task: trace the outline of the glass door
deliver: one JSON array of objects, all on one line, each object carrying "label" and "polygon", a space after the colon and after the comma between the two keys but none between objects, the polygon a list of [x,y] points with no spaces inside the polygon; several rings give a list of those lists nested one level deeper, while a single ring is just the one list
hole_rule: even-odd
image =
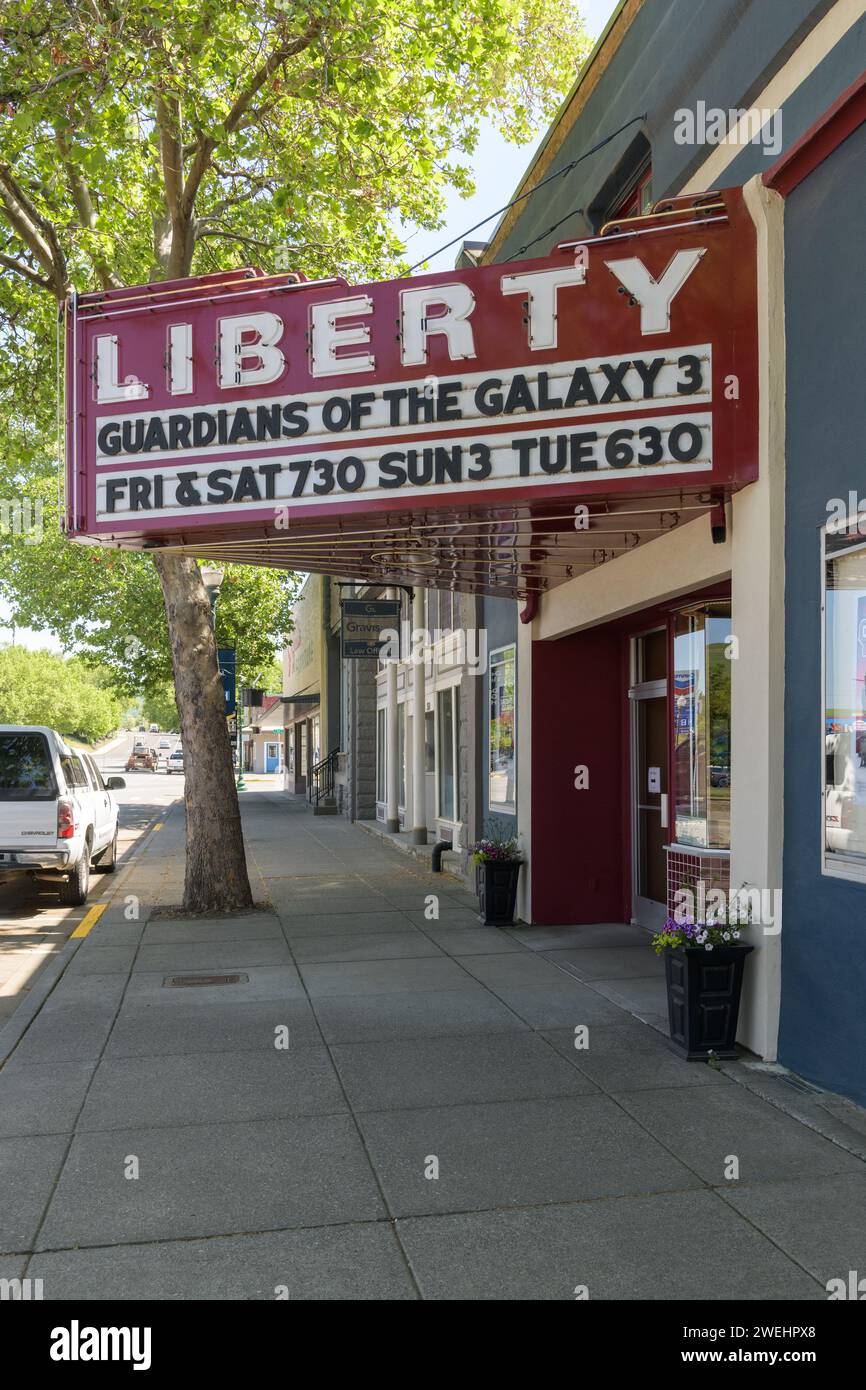
[{"label": "glass door", "polygon": [[632,639],[632,682],[629,692],[631,711],[632,823],[632,920],[653,931],[663,925],[667,915],[667,858],[665,847],[669,840],[668,821],[668,711],[667,688],[667,629],[661,629]]}]

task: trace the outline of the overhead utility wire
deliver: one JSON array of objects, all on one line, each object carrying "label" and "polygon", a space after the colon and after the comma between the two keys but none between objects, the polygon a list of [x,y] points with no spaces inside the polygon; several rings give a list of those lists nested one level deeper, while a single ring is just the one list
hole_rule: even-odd
[{"label": "overhead utility wire", "polygon": [[409,274],[459,242],[495,218],[503,214],[519,203],[525,200],[550,182],[569,173],[581,162],[600,150],[633,124],[647,119],[647,112],[630,119],[615,131],[560,169],[542,179],[535,185],[483,219],[416,263],[409,267]]}]

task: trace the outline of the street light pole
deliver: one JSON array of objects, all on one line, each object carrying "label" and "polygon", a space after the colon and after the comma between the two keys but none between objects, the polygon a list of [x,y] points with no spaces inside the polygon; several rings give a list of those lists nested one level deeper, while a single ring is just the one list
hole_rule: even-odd
[{"label": "street light pole", "polygon": [[[221,587],[224,577],[224,569],[217,566],[201,566],[202,580],[209,598],[212,627],[216,636],[216,609]],[[237,699],[239,693],[242,697],[242,692],[236,692],[236,709],[238,750],[238,773],[236,785],[238,791],[247,790],[243,777],[243,706],[242,699]]]},{"label": "street light pole", "polygon": [[209,599],[212,626],[215,632],[216,616],[216,609],[221,587],[224,577],[224,570],[216,566],[202,566],[201,571],[201,577]]},{"label": "street light pole", "polygon": [[243,701],[244,691],[240,690],[238,694],[240,698],[237,700],[238,752],[238,773],[236,785],[238,791],[246,790],[246,785],[243,776],[243,710],[244,706]]}]

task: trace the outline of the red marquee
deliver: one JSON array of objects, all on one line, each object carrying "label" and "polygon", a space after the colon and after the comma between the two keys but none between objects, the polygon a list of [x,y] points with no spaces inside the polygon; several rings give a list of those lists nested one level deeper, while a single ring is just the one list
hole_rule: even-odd
[{"label": "red marquee", "polygon": [[713,508],[757,475],[756,238],[739,189],[660,205],[651,215],[581,243],[564,243],[545,259],[499,264],[361,286],[246,270],[81,296],[67,308],[67,531],[72,537],[138,548],[170,547],[212,557],[326,572],[385,583],[408,582],[521,596],[547,588]]}]

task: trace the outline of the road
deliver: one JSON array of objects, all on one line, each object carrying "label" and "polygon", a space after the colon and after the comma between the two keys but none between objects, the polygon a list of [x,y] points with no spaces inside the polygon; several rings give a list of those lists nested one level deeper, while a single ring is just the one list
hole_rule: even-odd
[{"label": "road", "polygon": [[[87,910],[86,906],[75,908],[61,906],[57,889],[50,884],[24,879],[0,885],[0,1027],[17,1006],[40,970],[63,945]],[[184,775],[146,772],[125,772],[126,761],[136,740],[144,740],[155,746],[166,735],[136,734],[124,735],[94,758],[104,777],[116,775],[126,778],[126,788],[114,793],[119,806],[119,863],[123,863],[141,836],[163,817],[168,806],[183,796]],[[101,875],[95,874],[91,880],[90,899],[99,896]]]}]

